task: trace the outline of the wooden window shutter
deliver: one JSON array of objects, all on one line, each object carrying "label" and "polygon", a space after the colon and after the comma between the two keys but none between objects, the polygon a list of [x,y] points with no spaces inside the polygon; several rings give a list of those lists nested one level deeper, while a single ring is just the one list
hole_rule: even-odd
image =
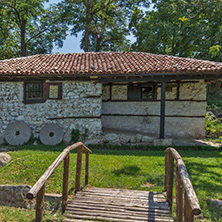
[{"label": "wooden window shutter", "polygon": [[48,99],[49,93],[49,82],[45,82],[43,85],[43,97],[45,100]]},{"label": "wooden window shutter", "polygon": [[52,99],[57,100],[62,99],[62,83],[60,82],[45,82],[44,85],[44,99]]},{"label": "wooden window shutter", "polygon": [[128,86],[128,99],[131,100],[137,100],[141,98],[141,93],[140,86]]}]

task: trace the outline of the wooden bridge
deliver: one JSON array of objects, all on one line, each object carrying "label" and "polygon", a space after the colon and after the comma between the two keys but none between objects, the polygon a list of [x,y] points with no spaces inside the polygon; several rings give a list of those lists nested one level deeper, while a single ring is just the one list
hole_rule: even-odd
[{"label": "wooden bridge", "polygon": [[[66,218],[63,220],[64,222],[97,221],[122,222],[150,221],[157,222],[174,221],[172,216],[173,194],[174,168],[174,160],[176,160],[176,220],[178,222],[194,222],[194,215],[199,215],[201,212],[199,204],[185,165],[181,157],[175,149],[171,148],[166,149],[165,154],[165,193],[156,193],[144,191],[140,191],[121,189],[113,189],[89,187],[80,191],[80,181],[82,161],[82,154],[84,150],[86,152],[85,171],[85,185],[88,185],[89,165],[89,155],[92,151],[80,142],[67,147],[63,151],[45,172],[27,194],[27,198],[30,199],[36,198],[36,216],[35,221],[39,222],[43,221],[44,200],[45,188],[45,183],[55,170],[61,163],[64,159],[63,187],[62,200],[62,212]],[[70,152],[74,149],[78,149],[77,158],[76,178],[75,187],[75,198],[68,201],[68,185]]]}]

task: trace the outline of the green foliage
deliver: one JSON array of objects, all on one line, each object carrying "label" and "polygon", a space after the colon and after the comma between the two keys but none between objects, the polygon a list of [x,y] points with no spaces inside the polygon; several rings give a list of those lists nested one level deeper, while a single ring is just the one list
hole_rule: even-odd
[{"label": "green foliage", "polygon": [[209,54],[211,54],[211,58],[212,58],[216,57],[221,48],[221,46],[217,45],[213,45],[215,46],[211,46],[209,50]]},{"label": "green foliage", "polygon": [[148,6],[149,0],[139,0],[135,1],[129,0],[105,0],[101,1],[95,0],[82,1],[64,0],[58,5],[64,13],[63,14],[68,26],[71,26],[71,34],[76,36],[79,32],[83,32],[81,43],[81,47],[85,52],[92,51],[125,51],[130,50],[129,42],[126,37],[129,33],[128,27],[128,21],[131,15],[134,8],[144,5]]},{"label": "green foliage", "polygon": [[213,133],[222,133],[222,123],[217,119],[213,118],[213,116],[208,113],[207,113],[205,117],[206,117],[206,129],[210,134],[210,132]]},{"label": "green foliage", "polygon": [[[34,0],[29,2],[26,0],[0,0],[0,24],[1,28],[0,35],[0,59],[10,58],[13,57],[30,55],[40,53],[50,53],[55,45],[61,47],[62,43],[66,36],[67,27],[62,25],[61,26],[62,21],[60,15],[60,13],[55,6],[51,6],[45,10],[44,4],[49,0]],[[5,18],[2,21],[1,18]]]},{"label": "green foliage", "polygon": [[72,138],[72,142],[75,143],[81,141],[79,140],[84,141],[87,139],[88,135],[88,129],[85,129],[83,133],[82,132],[81,134],[79,129],[72,129],[71,134]]},{"label": "green foliage", "polygon": [[71,134],[73,143],[79,142],[80,137],[80,133],[79,129],[72,129]]},{"label": "green foliage", "polygon": [[81,138],[83,141],[87,139],[88,135],[88,129],[86,128],[81,136]]},{"label": "green foliage", "polygon": [[191,1],[187,0],[176,0],[172,1],[166,0],[153,0],[153,9],[145,12],[137,9],[135,10],[131,19],[130,26],[136,38],[136,42],[132,46],[133,50],[140,51],[144,51],[154,53],[166,54],[187,57],[192,57],[202,59],[209,59],[217,61],[221,61],[222,57],[222,52],[219,50],[222,43],[221,37],[222,31],[222,14],[220,13],[222,9],[222,1],[218,0],[209,1],[205,0],[200,1],[196,0]]}]

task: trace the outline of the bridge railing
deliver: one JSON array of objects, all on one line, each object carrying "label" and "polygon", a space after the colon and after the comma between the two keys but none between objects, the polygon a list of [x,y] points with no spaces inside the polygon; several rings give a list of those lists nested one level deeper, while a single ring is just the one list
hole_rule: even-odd
[{"label": "bridge railing", "polygon": [[177,222],[185,221],[188,222],[193,222],[194,220],[194,215],[199,215],[201,212],[198,199],[194,190],[188,173],[185,165],[182,159],[182,158],[177,151],[173,148],[167,148],[165,151],[165,187],[167,198],[167,200],[169,203],[172,210],[173,198],[173,194],[174,172],[174,158],[176,161],[176,210]]},{"label": "bridge railing", "polygon": [[88,183],[89,167],[89,154],[93,152],[82,143],[78,142],[65,148],[62,152],[56,159],[48,168],[45,172],[30,190],[27,194],[27,199],[32,199],[36,198],[36,210],[35,221],[37,222],[41,222],[43,219],[44,198],[45,190],[45,184],[46,182],[53,173],[55,170],[61,163],[64,159],[63,183],[62,200],[62,212],[64,212],[66,208],[67,204],[68,194],[69,172],[70,158],[70,152],[75,149],[78,149],[77,156],[76,176],[75,187],[75,192],[79,191],[80,189],[80,181],[81,173],[82,159],[83,149],[86,153],[85,170],[85,185],[89,184]]}]

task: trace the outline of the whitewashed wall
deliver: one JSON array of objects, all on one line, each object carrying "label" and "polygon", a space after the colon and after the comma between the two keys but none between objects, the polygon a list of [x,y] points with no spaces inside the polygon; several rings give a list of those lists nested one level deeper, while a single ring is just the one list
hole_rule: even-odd
[{"label": "whitewashed wall", "polygon": [[[179,90],[179,100],[175,100],[177,95],[177,87],[175,83],[172,92],[166,92],[166,103],[166,119],[165,128],[166,136],[180,138],[201,138],[205,136],[205,124],[206,102],[206,84],[204,81],[194,82],[189,82],[181,82]],[[127,93],[124,85],[118,85],[118,92],[115,96],[116,101],[107,101],[110,97],[109,92],[110,94],[109,86],[104,86],[103,90],[102,121],[102,125],[105,131],[115,131],[116,129],[124,131],[129,131],[137,133],[155,135],[158,137],[160,128],[160,101],[126,101]],[[157,100],[160,100],[161,94],[161,90],[158,86],[157,93]],[[111,94],[115,93],[111,89]],[[114,95],[111,95],[112,100]]]},{"label": "whitewashed wall", "polygon": [[[44,125],[44,124],[52,122],[57,123],[63,128],[66,133],[70,133],[72,129],[78,129],[82,132],[86,129],[88,129],[89,140],[100,134],[101,136],[101,131],[102,127],[100,118],[102,101],[101,94],[102,96],[102,86],[100,83],[90,82],[64,81],[62,86],[63,90],[63,96],[62,100],[48,100],[44,103],[28,104],[24,104],[23,99],[23,82],[0,82],[0,136],[3,135],[4,130],[11,121],[18,120],[23,120],[29,124],[35,137],[38,137],[40,130]],[[94,116],[99,118],[66,118],[69,117],[74,117],[76,116],[82,117],[87,116]],[[54,120],[50,120],[50,118],[61,118]]]}]

